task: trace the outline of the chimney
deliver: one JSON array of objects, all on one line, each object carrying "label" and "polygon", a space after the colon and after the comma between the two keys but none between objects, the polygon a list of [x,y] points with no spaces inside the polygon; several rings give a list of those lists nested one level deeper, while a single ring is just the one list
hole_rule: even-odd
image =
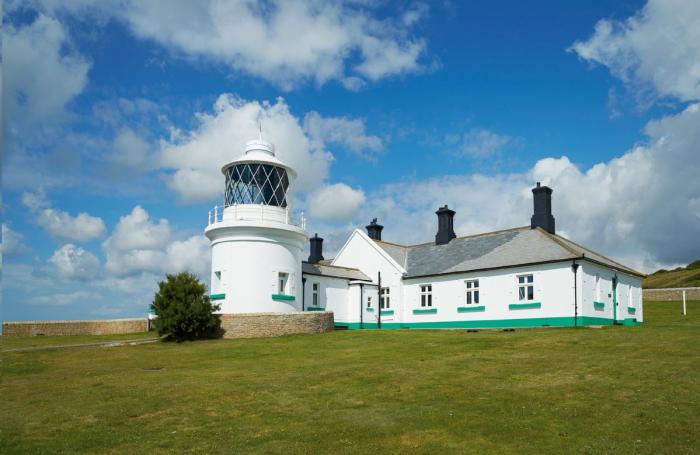
[{"label": "chimney", "polygon": [[454,232],[453,219],[456,212],[450,209],[446,206],[441,207],[435,212],[438,217],[438,231],[435,237],[435,244],[440,245],[449,243],[456,236]]},{"label": "chimney", "polygon": [[381,234],[384,227],[377,223],[377,218],[373,218],[370,224],[366,226],[367,233],[370,238],[374,240],[381,240]]},{"label": "chimney", "polygon": [[323,238],[318,237],[317,232],[314,237],[310,238],[310,254],[307,262],[313,264],[317,263],[324,259],[322,252]]},{"label": "chimney", "polygon": [[534,212],[531,218],[531,228],[533,229],[539,227],[551,234],[555,234],[555,220],[552,214],[551,199],[552,189],[546,186],[541,186],[539,181],[537,182],[536,187],[532,189],[534,205]]}]

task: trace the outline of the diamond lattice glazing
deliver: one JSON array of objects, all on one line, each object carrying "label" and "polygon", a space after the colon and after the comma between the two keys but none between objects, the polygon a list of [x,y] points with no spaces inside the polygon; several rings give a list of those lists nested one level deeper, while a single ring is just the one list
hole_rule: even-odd
[{"label": "diamond lattice glazing", "polygon": [[225,207],[235,204],[262,204],[283,207],[287,207],[286,194],[289,184],[287,173],[284,168],[266,164],[246,163],[232,166],[226,169]]}]

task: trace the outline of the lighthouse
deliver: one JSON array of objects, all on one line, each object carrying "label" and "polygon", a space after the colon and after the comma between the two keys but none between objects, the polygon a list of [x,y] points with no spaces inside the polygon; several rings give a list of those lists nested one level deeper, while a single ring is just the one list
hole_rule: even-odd
[{"label": "lighthouse", "polygon": [[247,142],[242,156],[224,165],[221,170],[225,178],[224,205],[209,212],[209,223],[204,232],[211,243],[211,300],[221,305],[220,313],[261,313],[302,311],[302,252],[308,239],[303,214],[297,220],[292,216],[290,192],[296,176],[296,171],[276,157],[274,145],[262,139],[261,134],[258,139]]}]

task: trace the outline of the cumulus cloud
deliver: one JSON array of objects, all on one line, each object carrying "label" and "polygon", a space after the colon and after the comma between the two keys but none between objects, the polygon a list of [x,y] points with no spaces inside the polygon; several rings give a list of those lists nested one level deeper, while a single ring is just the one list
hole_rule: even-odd
[{"label": "cumulus cloud", "polygon": [[309,112],[304,117],[304,129],[308,134],[312,141],[317,142],[317,147],[322,148],[325,143],[332,143],[339,144],[346,147],[351,151],[359,156],[373,161],[377,153],[381,151],[383,147],[382,140],[376,136],[367,134],[364,121],[345,117],[324,117],[316,112]]},{"label": "cumulus cloud", "polygon": [[48,295],[37,296],[29,300],[29,303],[33,305],[62,306],[71,305],[77,303],[83,303],[101,300],[103,296],[96,292],[88,291],[74,291],[76,292],[62,293],[55,293]]},{"label": "cumulus cloud", "polygon": [[585,60],[606,66],[614,76],[627,83],[633,84],[636,90],[650,89],[659,96],[671,96],[683,101],[692,101],[700,99],[700,3],[695,0],[651,0],[637,14],[623,21],[603,19],[596,24],[594,33],[588,40],[575,42],[570,49]]},{"label": "cumulus cloud", "polygon": [[72,216],[66,212],[51,207],[43,191],[41,190],[35,192],[24,192],[21,199],[23,204],[31,211],[34,222],[41,227],[52,236],[62,239],[82,242],[86,242],[99,237],[105,233],[106,229],[104,222],[100,217],[96,217],[83,212],[75,216]]},{"label": "cumulus cloud", "polygon": [[71,45],[68,35],[60,22],[40,13],[34,21],[26,25],[16,26],[10,23],[3,24],[3,91],[2,100],[4,116],[2,120],[14,128],[18,124],[31,124],[43,121],[60,119],[67,104],[85,88],[90,65],[80,54],[69,50]]},{"label": "cumulus cloud", "polygon": [[415,37],[412,32],[418,22],[427,15],[427,7],[419,5],[407,9],[394,17],[378,17],[380,12],[369,4],[334,1],[326,2],[306,1],[294,2],[275,0],[269,2],[247,1],[171,1],[96,1],[60,2],[46,0],[33,2],[39,7],[52,13],[62,11],[77,13],[88,11],[123,22],[137,37],[153,41],[171,50],[178,56],[224,64],[233,70],[264,79],[288,90],[310,79],[320,86],[334,79],[351,88],[357,88],[366,80],[374,81],[394,75],[418,71],[424,68],[420,61],[426,49],[425,39]]},{"label": "cumulus cloud", "polygon": [[112,152],[109,158],[112,163],[134,170],[138,170],[145,171],[151,169],[154,165],[151,145],[142,137],[130,128],[126,127],[122,127],[117,133],[112,144]]},{"label": "cumulus cloud", "polygon": [[343,183],[325,185],[310,194],[307,200],[308,209],[311,216],[323,220],[346,221],[351,219],[358,213],[358,209],[364,204],[366,200],[364,192],[359,189],[354,189]]},{"label": "cumulus cloud", "polygon": [[22,254],[27,252],[31,249],[23,242],[24,235],[11,229],[6,224],[2,224],[2,242],[0,245],[0,254],[4,257]]},{"label": "cumulus cloud", "polygon": [[100,261],[95,255],[84,249],[73,244],[65,244],[55,251],[48,261],[54,268],[59,277],[70,280],[90,278],[96,276],[99,271]]},{"label": "cumulus cloud", "polygon": [[445,142],[448,147],[453,148],[458,155],[480,158],[491,156],[501,151],[504,147],[513,142],[513,138],[509,136],[495,133],[487,129],[481,128],[474,128],[462,134],[453,134],[449,135],[445,138]]},{"label": "cumulus cloud", "polygon": [[209,241],[202,235],[197,235],[184,239],[172,239],[173,235],[168,221],[164,219],[152,221],[148,213],[140,206],[136,206],[128,215],[122,216],[113,231],[112,235],[103,242],[102,246],[106,256],[105,269],[108,274],[118,277],[122,277],[147,272],[158,274],[185,271],[190,271],[196,273],[201,277],[206,277],[210,259]]}]

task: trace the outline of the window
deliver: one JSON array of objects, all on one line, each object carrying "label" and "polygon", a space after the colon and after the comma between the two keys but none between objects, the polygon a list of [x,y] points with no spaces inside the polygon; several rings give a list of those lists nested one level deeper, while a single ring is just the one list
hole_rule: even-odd
[{"label": "window", "polygon": [[629,289],[628,296],[628,307],[634,307],[633,293],[633,289],[631,285],[630,285],[628,289]]},{"label": "window", "polygon": [[599,302],[601,301],[600,288],[600,275],[598,274],[596,274],[595,281],[595,300]]},{"label": "window", "polygon": [[278,277],[278,293],[281,294],[285,294],[286,292],[287,287],[288,275],[287,273],[279,272]]},{"label": "window", "polygon": [[312,286],[312,304],[315,308],[319,306],[319,283],[313,283]]},{"label": "window", "polygon": [[381,288],[380,297],[380,309],[389,309],[390,307],[390,288],[386,287],[385,288]]},{"label": "window", "polygon": [[468,305],[475,304],[479,304],[479,280],[469,280],[465,282],[466,288],[466,304]]},{"label": "window", "polygon": [[214,293],[218,292],[221,288],[221,271],[215,271],[214,274],[214,282],[212,288],[213,288],[212,292]]},{"label": "window", "polygon": [[519,294],[518,301],[530,301],[534,300],[534,287],[533,282],[534,282],[532,273],[527,275],[518,275],[518,284]]},{"label": "window", "polygon": [[420,285],[421,299],[421,307],[432,307],[432,285]]},{"label": "window", "polygon": [[367,296],[367,308],[371,308],[372,306],[372,298],[371,296]]}]

